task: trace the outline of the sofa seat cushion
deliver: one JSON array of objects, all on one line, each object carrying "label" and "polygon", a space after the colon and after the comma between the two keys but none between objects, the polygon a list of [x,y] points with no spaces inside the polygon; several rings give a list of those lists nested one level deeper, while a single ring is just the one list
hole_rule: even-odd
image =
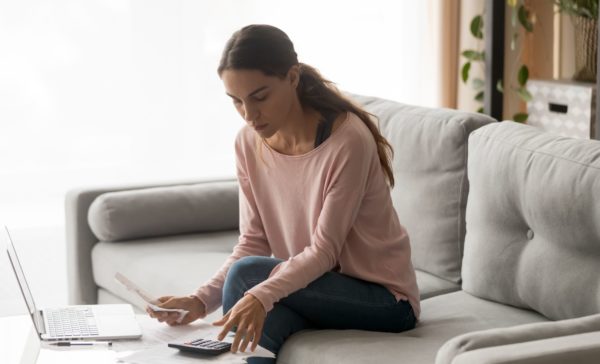
[{"label": "sofa seat cushion", "polygon": [[221,232],[174,236],[131,241],[109,242],[100,242],[95,245],[92,251],[92,263],[94,280],[97,285],[116,296],[141,308],[145,307],[144,302],[114,279],[115,273],[120,272],[149,293],[157,297],[165,295],[187,295],[191,294],[217,271],[229,255],[238,240],[239,234],[237,230]]},{"label": "sofa seat cushion", "polygon": [[279,354],[278,364],[297,363],[386,363],[393,362],[417,364],[434,362],[439,348],[448,340],[455,336],[472,331],[530,323],[547,321],[547,319],[536,312],[513,307],[481,299],[460,291],[423,300],[421,304],[422,310],[421,319],[414,330],[398,334],[383,333],[353,330],[306,330],[295,334],[287,340]]},{"label": "sofa seat cushion", "polygon": [[439,295],[457,291],[462,288],[457,284],[438,277],[426,272],[417,269],[415,271],[421,300],[422,300]]}]

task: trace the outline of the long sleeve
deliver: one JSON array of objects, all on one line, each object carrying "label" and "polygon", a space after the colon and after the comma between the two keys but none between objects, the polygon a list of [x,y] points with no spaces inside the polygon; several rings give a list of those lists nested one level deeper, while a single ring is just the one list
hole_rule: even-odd
[{"label": "long sleeve", "polygon": [[325,273],[336,266],[350,230],[353,225],[359,211],[361,203],[364,197],[371,165],[378,162],[374,145],[369,145],[362,140],[352,145],[344,145],[338,150],[335,165],[327,179],[330,181],[325,191],[325,196],[322,209],[319,215],[316,227],[312,233],[311,244],[300,253],[279,264],[272,272],[270,277],[265,281],[249,290],[246,294],[253,294],[262,304],[267,312],[271,310],[276,302],[294,292],[305,287]]},{"label": "long sleeve", "polygon": [[231,264],[242,257],[251,255],[266,256],[272,255],[284,261],[274,268],[267,279],[247,291],[259,300],[268,313],[276,302],[305,287],[335,267],[336,272],[385,286],[399,300],[408,300],[418,314],[419,310],[419,296],[415,273],[412,264],[409,238],[394,209],[377,150],[377,145],[369,129],[359,117],[349,112],[346,118],[332,135],[317,147],[302,155],[288,155],[280,153],[265,142],[248,126],[243,127],[236,139],[237,170],[240,187],[240,239],[234,251],[216,275],[198,290],[196,295],[213,311],[221,302],[223,282]]},{"label": "long sleeve", "polygon": [[208,314],[216,310],[222,303],[222,291],[226,275],[233,263],[243,257],[248,256],[271,256],[271,251],[265,235],[261,217],[258,211],[256,203],[246,170],[245,160],[244,156],[240,151],[239,143],[236,142],[236,153],[237,175],[239,183],[239,207],[240,215],[239,222],[240,234],[238,242],[231,254],[216,274],[207,282],[202,285],[194,294],[197,297],[204,303]]}]

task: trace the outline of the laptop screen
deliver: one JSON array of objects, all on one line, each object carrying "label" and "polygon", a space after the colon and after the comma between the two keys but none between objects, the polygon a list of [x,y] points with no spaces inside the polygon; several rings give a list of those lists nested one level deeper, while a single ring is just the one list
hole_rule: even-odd
[{"label": "laptop screen", "polygon": [[35,305],[33,297],[30,290],[21,265],[18,258],[17,254],[9,234],[8,230],[5,226],[0,233],[0,239],[7,249],[7,253],[20,288],[30,314],[38,332],[41,332],[41,319]]}]

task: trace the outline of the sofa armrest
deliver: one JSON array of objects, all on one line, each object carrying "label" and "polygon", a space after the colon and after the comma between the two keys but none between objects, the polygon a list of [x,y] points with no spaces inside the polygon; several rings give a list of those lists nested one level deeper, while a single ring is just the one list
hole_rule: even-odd
[{"label": "sofa armrest", "polygon": [[436,358],[436,364],[449,364],[454,363],[454,359],[466,353],[486,349],[491,349],[487,352],[496,352],[491,348],[522,344],[526,347],[530,347],[526,343],[532,342],[532,347],[537,347],[535,342],[558,339],[562,337],[566,337],[600,331],[600,314],[598,314],[579,318],[556,321],[528,324],[502,328],[470,332],[453,338],[447,341],[438,351]]},{"label": "sofa armrest", "polygon": [[94,282],[92,271],[91,253],[93,246],[99,240],[92,231],[88,223],[88,212],[89,208],[96,198],[104,193],[122,191],[140,190],[150,188],[173,186],[183,186],[203,183],[226,182],[235,182],[236,178],[224,178],[212,180],[186,181],[167,183],[163,183],[140,185],[85,188],[73,189],[66,194],[65,203],[65,220],[67,251],[67,264],[69,299],[69,304],[97,304],[97,287]]},{"label": "sofa armrest", "polygon": [[598,363],[600,356],[600,331],[558,337],[547,339],[484,348],[462,353],[454,358],[451,363],[456,364],[559,364],[567,363],[592,364]]}]

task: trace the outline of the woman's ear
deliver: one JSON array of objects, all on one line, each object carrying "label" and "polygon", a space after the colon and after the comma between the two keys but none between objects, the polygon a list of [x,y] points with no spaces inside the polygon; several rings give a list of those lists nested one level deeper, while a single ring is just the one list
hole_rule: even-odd
[{"label": "woman's ear", "polygon": [[292,65],[288,71],[287,77],[293,88],[296,89],[299,83],[300,79],[300,74],[299,65]]}]

